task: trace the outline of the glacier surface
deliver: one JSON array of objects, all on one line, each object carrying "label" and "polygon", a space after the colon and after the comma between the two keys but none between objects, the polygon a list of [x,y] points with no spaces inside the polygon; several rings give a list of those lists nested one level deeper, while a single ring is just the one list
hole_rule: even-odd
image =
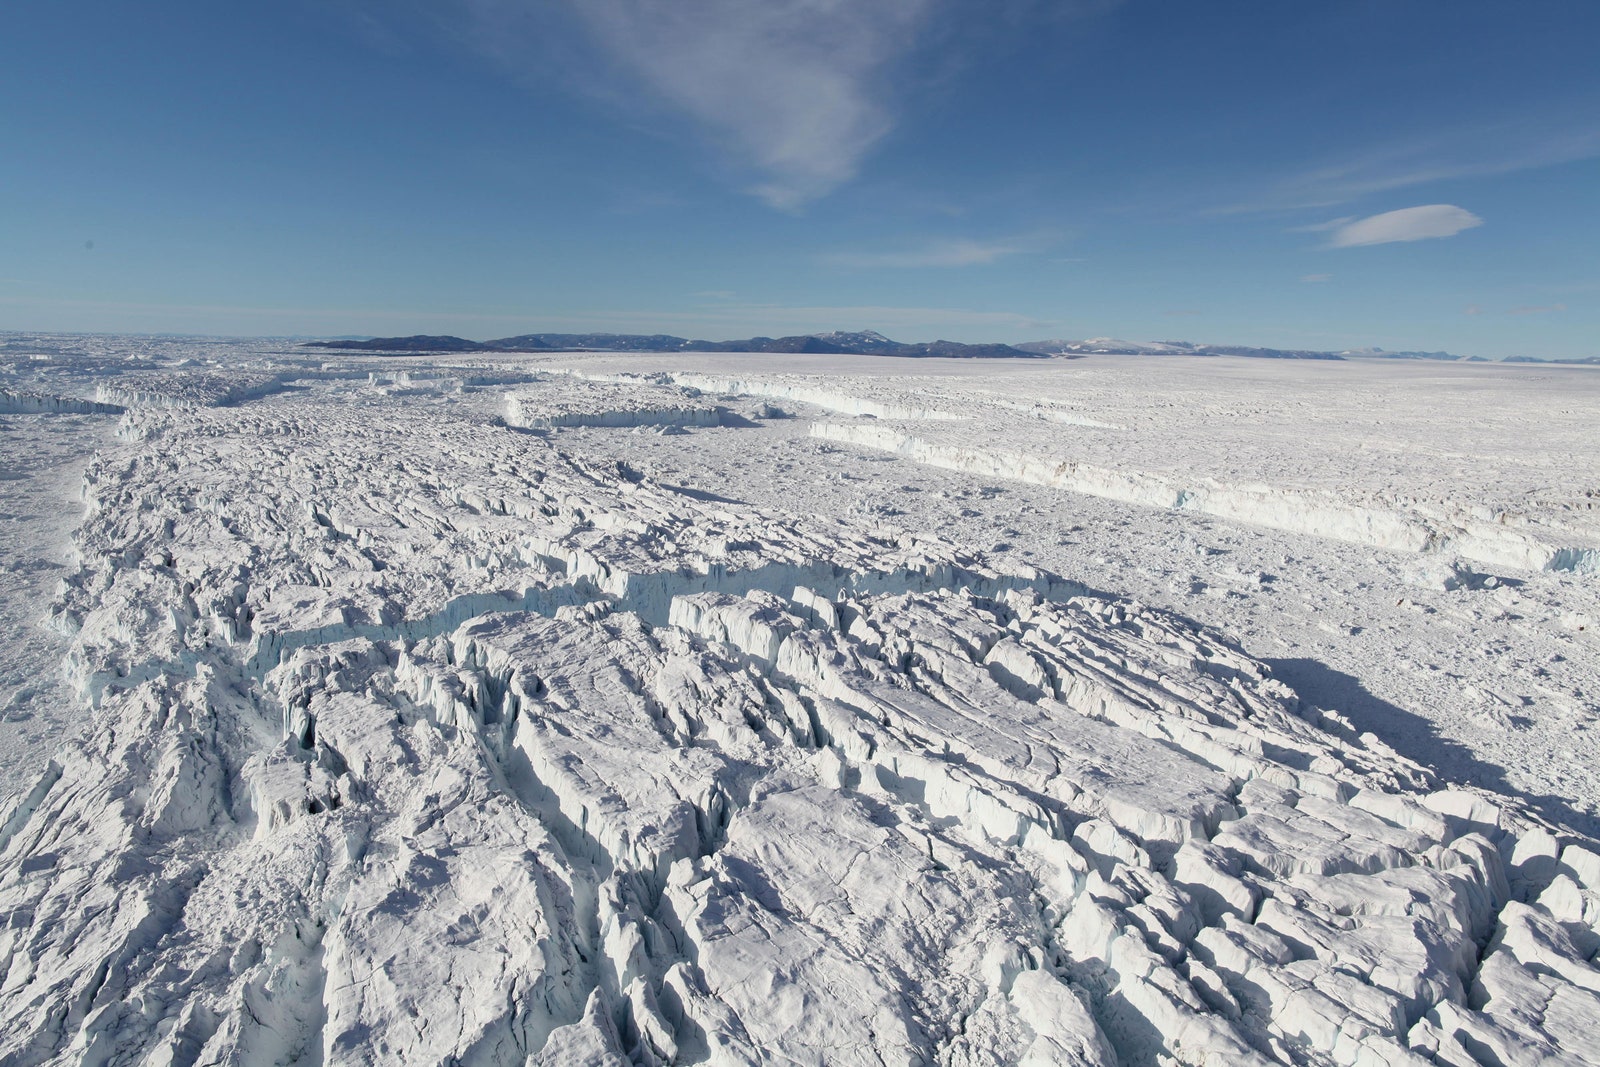
[{"label": "glacier surface", "polygon": [[[41,439],[77,426],[84,511],[47,617],[81,729],[14,785],[0,814],[0,1059],[8,1064],[1437,1064],[1592,1063],[1600,1009],[1600,859],[1583,772],[1474,732],[1480,705],[1510,709],[1527,668],[1533,700],[1479,725],[1563,735],[1574,766],[1593,761],[1594,676],[1592,455],[1522,486],[1484,438],[1450,470],[1336,473],[1272,440],[1256,383],[1195,384],[1252,430],[1172,454],[1186,417],[1117,402],[1086,360],[1013,370],[795,361],[530,358],[297,360],[281,347],[97,342],[10,370],[17,393],[120,405],[121,415],[62,404],[8,417],[7,432]],[[1255,369],[1288,392],[1337,369]],[[1444,661],[1439,680],[1406,656]],[[1503,642],[1497,660],[1465,646]],[[1405,723],[1430,723],[1430,749]]]}]

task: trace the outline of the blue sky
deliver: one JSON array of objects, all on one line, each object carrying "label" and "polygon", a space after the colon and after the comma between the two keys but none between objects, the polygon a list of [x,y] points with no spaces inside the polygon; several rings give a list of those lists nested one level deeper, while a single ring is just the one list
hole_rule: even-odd
[{"label": "blue sky", "polygon": [[1600,5],[1592,1],[1154,2],[1150,0],[678,0],[281,0],[277,3],[58,0],[7,5],[0,23],[0,329],[292,334],[445,332],[480,338],[537,330],[660,331],[711,338],[869,327],[905,339],[1005,340],[1099,336],[1321,348],[1445,349],[1467,355],[1600,355]]}]

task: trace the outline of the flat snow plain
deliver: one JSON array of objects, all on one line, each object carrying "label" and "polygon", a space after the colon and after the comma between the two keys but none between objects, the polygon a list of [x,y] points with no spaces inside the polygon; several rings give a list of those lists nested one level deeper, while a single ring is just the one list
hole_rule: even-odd
[{"label": "flat snow plain", "polygon": [[0,661],[6,798],[0,816],[0,1064],[1053,1063],[1080,1064],[1595,1064],[1600,1011],[1600,647],[1600,374],[1580,368],[1108,357],[1007,363],[773,356],[312,357],[279,343],[0,336],[4,615],[15,636]]}]

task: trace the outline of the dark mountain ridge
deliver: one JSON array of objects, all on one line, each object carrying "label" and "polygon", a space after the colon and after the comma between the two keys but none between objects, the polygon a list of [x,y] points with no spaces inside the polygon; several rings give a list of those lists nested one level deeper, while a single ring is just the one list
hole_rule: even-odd
[{"label": "dark mountain ridge", "polygon": [[422,335],[310,342],[302,347],[371,352],[444,352],[449,353],[584,350],[651,352],[742,352],[788,354],[854,354],[925,358],[1040,358],[1038,354],[1003,344],[970,344],[941,340],[917,343],[896,342],[870,331],[861,333],[808,334],[773,338],[764,336],[720,342],[688,339],[671,335],[585,334],[527,334],[481,342],[450,336]]},{"label": "dark mountain ridge", "polygon": [[301,347],[341,350],[394,352],[467,352],[496,351],[493,346],[449,335],[414,335],[405,337],[382,337],[357,340],[346,339],[306,342]]},{"label": "dark mountain ridge", "polygon": [[[1036,341],[1016,345],[963,343],[943,340],[913,343],[897,342],[875,331],[833,332],[776,337],[761,336],[729,341],[699,340],[664,334],[568,333],[532,333],[480,342],[449,335],[420,335],[358,339],[341,338],[304,343],[303,348],[390,353],[466,353],[589,351],[638,352],[739,352],[785,354],[845,354],[921,358],[1040,358],[1103,355],[1214,357],[1221,356],[1279,359],[1326,360],[1368,358],[1470,362],[1487,362],[1479,357],[1462,357],[1445,351],[1388,351],[1378,348],[1325,351],[1198,343],[1185,341],[1133,342],[1112,338]],[[1600,358],[1547,360],[1515,355],[1504,362],[1600,365]]]}]

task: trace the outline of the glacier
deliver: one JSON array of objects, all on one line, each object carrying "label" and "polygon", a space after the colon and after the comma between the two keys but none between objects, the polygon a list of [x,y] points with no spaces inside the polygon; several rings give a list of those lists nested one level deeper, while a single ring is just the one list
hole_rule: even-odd
[{"label": "glacier", "polygon": [[[1534,788],[1468,780],[1355,707],[1286,681],[1242,603],[1246,586],[1294,634],[1272,587],[1342,578],[1250,570],[1249,553],[1278,544],[1354,576],[1382,567],[1411,578],[1355,602],[1368,625],[1420,657],[1460,642],[1468,609],[1487,612],[1479,632],[1566,651],[1538,677],[1577,723],[1593,666],[1593,577],[1542,552],[1589,547],[1589,510],[1551,508],[1530,495],[1516,514],[1398,480],[1357,491],[1218,467],[1181,480],[1149,454],[1135,465],[1107,446],[1095,465],[1134,491],[1028,474],[1067,450],[1061,434],[1113,436],[1141,423],[1139,411],[1083,404],[986,368],[982,384],[938,372],[756,373],[733,357],[659,371],[604,358],[498,357],[304,363],[261,345],[236,372],[167,362],[105,381],[19,380],[43,396],[89,391],[127,410],[30,409],[25,432],[45,435],[52,419],[102,420],[101,444],[84,462],[76,567],[59,581],[47,614],[83,724],[0,809],[0,1062],[20,1064],[1262,1064],[1591,1064],[1600,1008],[1600,843]],[[1097,565],[1047,567],[1053,515],[1087,526],[1104,513],[1147,525],[1097,524],[1146,560],[1193,557],[1228,597],[1193,589],[1163,607],[1117,589],[1152,578]],[[1169,492],[1209,484],[1275,492],[1273,511]],[[1460,654],[1456,686],[1506,694],[1505,672]],[[1354,516],[1393,515],[1355,528],[1326,521],[1305,500]],[[1026,551],[967,535],[991,520]],[[1362,680],[1402,672],[1398,646]]]}]

